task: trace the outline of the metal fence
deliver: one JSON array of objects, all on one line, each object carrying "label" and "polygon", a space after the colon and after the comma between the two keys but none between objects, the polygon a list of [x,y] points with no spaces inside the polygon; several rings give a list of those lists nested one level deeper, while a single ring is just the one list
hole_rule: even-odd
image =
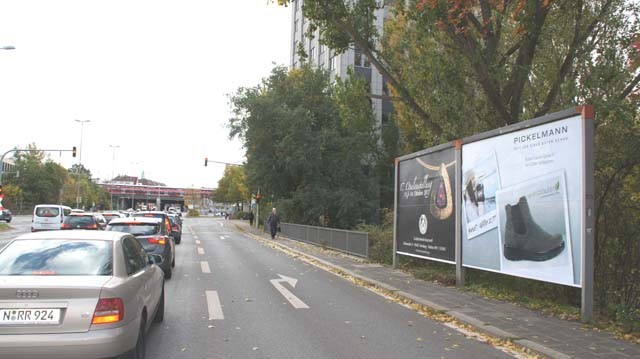
[{"label": "metal fence", "polygon": [[[287,223],[280,223],[281,231],[279,234],[290,239],[304,242],[325,247],[361,257],[368,258],[368,252],[369,246],[368,233],[364,232],[352,231],[312,226],[302,225]],[[268,232],[266,225],[265,232]]]}]

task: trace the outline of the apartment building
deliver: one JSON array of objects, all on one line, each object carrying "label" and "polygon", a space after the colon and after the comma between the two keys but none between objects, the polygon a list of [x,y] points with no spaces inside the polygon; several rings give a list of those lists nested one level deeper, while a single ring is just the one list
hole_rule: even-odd
[{"label": "apartment building", "polygon": [[[303,0],[295,0],[290,3],[292,9],[291,26],[291,43],[290,64],[291,68],[299,67],[301,63],[298,53],[298,49],[301,45],[308,56],[307,62],[312,66],[327,69],[330,74],[332,82],[337,77],[345,78],[350,67],[354,69],[355,73],[364,77],[370,85],[370,90],[372,95],[371,100],[378,126],[386,124],[393,109],[391,101],[382,98],[389,95],[383,76],[372,66],[366,56],[364,56],[358,48],[352,47],[343,53],[338,54],[320,43],[320,34],[318,29],[312,39],[305,36],[310,22],[302,15],[302,6]],[[377,33],[382,34],[384,20],[388,11],[386,7],[375,11]]]}]

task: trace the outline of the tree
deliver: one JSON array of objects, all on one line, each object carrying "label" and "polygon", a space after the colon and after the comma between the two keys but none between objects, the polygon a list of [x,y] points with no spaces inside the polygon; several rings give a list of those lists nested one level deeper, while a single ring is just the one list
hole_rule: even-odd
[{"label": "tree", "polygon": [[247,188],[246,181],[246,176],[243,167],[239,166],[232,166],[228,165],[225,169],[223,177],[219,180],[217,189],[214,194],[217,201],[225,203],[235,203],[238,210],[239,210],[239,204],[250,199],[250,194]]},{"label": "tree", "polygon": [[[303,13],[310,21],[309,36],[319,29],[321,42],[340,53],[355,44],[387,80],[401,101],[397,105],[409,126],[423,133],[408,132],[403,135],[411,141],[414,136],[422,142],[437,143],[457,137],[456,127],[467,122],[465,115],[472,111],[454,111],[452,103],[446,103],[446,94],[454,94],[454,99],[461,99],[452,90],[458,90],[482,111],[482,124],[472,117],[472,128],[495,128],[545,114],[562,106],[575,82],[578,70],[602,42],[602,37],[617,20],[637,18],[637,3],[624,0],[591,1],[587,0],[455,0],[451,1],[415,0],[394,2],[392,15],[385,26],[385,37],[379,35],[374,24],[376,11],[384,4],[379,0],[363,0],[348,2],[341,0],[307,0],[302,4]],[[422,70],[431,69],[426,86],[411,86],[412,80],[423,78],[410,70],[421,64]],[[640,79],[637,75],[628,77],[625,83],[633,89]],[[448,92],[444,91],[450,76],[453,82]],[[441,90],[431,99],[433,86]],[[617,24],[619,28],[636,26],[632,19],[629,26]],[[287,5],[290,1],[278,0],[279,5]],[[437,76],[442,68],[448,76]],[[428,59],[435,61],[428,67]],[[443,111],[441,105],[452,110]],[[438,80],[445,77],[444,84]]]},{"label": "tree", "polygon": [[[329,225],[342,228],[350,227],[360,221],[371,219],[375,211],[376,197],[375,176],[370,175],[372,161],[375,157],[376,139],[370,105],[366,96],[352,96],[352,90],[358,87],[364,92],[364,82],[339,81],[335,89],[330,86],[328,73],[321,71],[306,67],[289,71],[282,67],[275,67],[268,78],[264,79],[261,85],[250,88],[240,88],[231,98],[234,115],[229,121],[230,137],[237,136],[243,140],[247,159],[245,170],[250,188],[260,188],[262,195],[274,200],[286,220],[298,223]],[[353,106],[346,105],[351,101]]]},{"label": "tree", "polygon": [[8,183],[18,186],[22,192],[22,197],[28,205],[34,205],[40,203],[60,203],[61,191],[63,185],[66,180],[67,172],[65,169],[56,163],[47,159],[44,152],[38,150],[35,144],[31,144],[27,146],[28,150],[19,152],[15,155],[15,169],[20,172],[20,178],[10,178]]}]

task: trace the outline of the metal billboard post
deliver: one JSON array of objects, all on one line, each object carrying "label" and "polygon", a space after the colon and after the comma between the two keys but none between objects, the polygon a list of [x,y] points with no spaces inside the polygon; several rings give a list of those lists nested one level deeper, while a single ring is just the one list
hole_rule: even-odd
[{"label": "metal billboard post", "polygon": [[396,269],[398,264],[397,243],[397,227],[398,197],[398,186],[399,164],[399,159],[397,158],[395,159],[394,182],[394,208],[393,231],[393,253],[392,268]]},{"label": "metal billboard post", "polygon": [[594,279],[595,223],[594,188],[594,168],[595,164],[594,151],[594,112],[592,106],[582,106],[576,108],[576,112],[581,112],[583,123],[583,147],[582,160],[584,165],[583,170],[583,185],[584,191],[582,200],[583,202],[582,221],[583,219],[582,237],[584,238],[582,252],[582,261],[583,265],[581,282],[582,286],[581,301],[581,318],[582,322],[590,322],[593,320],[594,306]]},{"label": "metal billboard post", "polygon": [[462,200],[462,174],[461,159],[462,141],[460,140],[453,141],[455,149],[455,194],[454,198],[455,204],[455,254],[456,276],[456,287],[465,287],[465,270],[462,264],[462,228],[461,224]]}]

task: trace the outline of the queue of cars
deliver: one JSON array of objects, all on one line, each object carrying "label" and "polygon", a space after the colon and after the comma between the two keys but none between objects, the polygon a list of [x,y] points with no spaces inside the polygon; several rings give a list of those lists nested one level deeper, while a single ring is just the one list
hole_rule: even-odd
[{"label": "queue of cars", "polygon": [[171,278],[175,262],[175,244],[180,242],[182,221],[179,216],[157,211],[135,213],[131,218],[119,215],[84,213],[60,205],[41,205],[35,207],[31,230],[35,232],[17,237],[0,250],[0,345],[3,357],[38,358],[145,358],[145,336],[152,323],[162,321],[164,317],[164,280]]}]

